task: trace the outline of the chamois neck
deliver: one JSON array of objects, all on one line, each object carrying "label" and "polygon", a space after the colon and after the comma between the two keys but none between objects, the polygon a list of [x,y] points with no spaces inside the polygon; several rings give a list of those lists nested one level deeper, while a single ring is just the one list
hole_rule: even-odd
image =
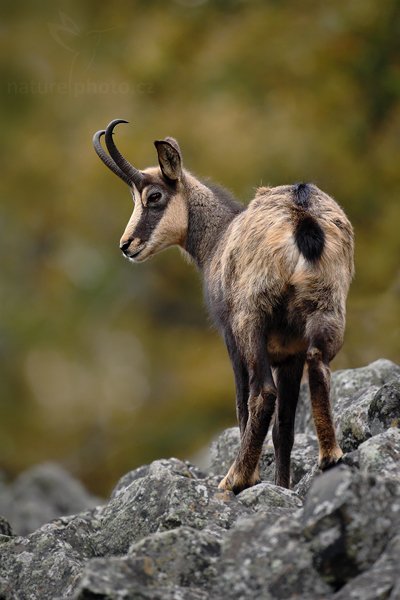
[{"label": "chamois neck", "polygon": [[211,259],[214,253],[219,240],[231,222],[244,208],[228,191],[213,184],[204,184],[186,173],[187,185],[188,215],[188,228],[185,249],[192,258],[201,271]]}]

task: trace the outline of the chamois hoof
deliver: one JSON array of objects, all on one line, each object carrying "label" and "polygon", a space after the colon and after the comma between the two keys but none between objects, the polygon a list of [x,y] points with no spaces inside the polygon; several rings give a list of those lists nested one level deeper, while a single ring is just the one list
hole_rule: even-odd
[{"label": "chamois hoof", "polygon": [[227,474],[221,481],[218,486],[218,488],[223,490],[232,491],[235,495],[240,493],[240,492],[261,482],[259,475],[258,468],[256,471],[250,478],[246,478],[235,470],[233,465],[229,470]]},{"label": "chamois hoof", "polygon": [[343,452],[339,449],[331,453],[330,455],[320,458],[318,467],[321,471],[325,471],[330,469],[342,462]]}]

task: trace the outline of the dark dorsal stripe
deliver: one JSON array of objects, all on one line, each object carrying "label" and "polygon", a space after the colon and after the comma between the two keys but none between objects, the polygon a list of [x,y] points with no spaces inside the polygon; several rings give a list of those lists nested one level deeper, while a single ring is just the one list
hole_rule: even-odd
[{"label": "dark dorsal stripe", "polygon": [[298,183],[293,186],[293,198],[295,203],[300,207],[305,209],[309,207],[312,193],[312,188],[310,184],[304,183]]}]

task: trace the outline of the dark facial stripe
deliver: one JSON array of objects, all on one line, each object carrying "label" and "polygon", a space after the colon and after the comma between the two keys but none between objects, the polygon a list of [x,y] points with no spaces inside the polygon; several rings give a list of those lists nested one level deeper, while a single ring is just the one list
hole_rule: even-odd
[{"label": "dark facial stripe", "polygon": [[148,241],[159,223],[163,217],[166,206],[159,209],[148,207],[143,207],[141,216],[137,225],[134,232],[134,237],[138,238],[142,241]]}]

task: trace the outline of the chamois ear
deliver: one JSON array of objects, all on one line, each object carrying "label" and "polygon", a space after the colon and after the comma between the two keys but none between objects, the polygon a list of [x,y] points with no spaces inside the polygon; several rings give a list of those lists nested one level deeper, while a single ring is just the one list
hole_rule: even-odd
[{"label": "chamois ear", "polygon": [[177,141],[174,138],[168,137],[163,140],[158,140],[154,142],[154,144],[157,150],[160,168],[164,177],[172,181],[176,181],[181,178],[182,170],[182,161],[181,152]]}]

